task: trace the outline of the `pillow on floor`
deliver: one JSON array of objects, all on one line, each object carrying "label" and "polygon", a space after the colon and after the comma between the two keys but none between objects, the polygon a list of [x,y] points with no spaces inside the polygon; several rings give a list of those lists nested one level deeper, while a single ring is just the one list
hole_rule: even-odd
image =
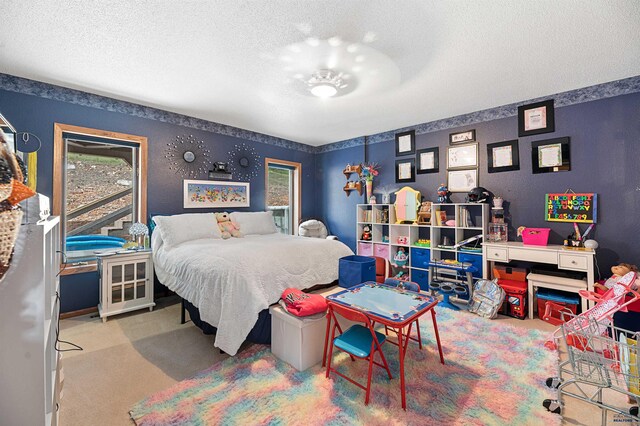
[{"label": "pillow on floor", "polygon": [[211,238],[221,238],[221,233],[214,213],[191,213],[169,216],[154,216],[153,221],[157,224],[156,231],[160,230],[164,243],[169,249],[184,242],[198,239]]},{"label": "pillow on floor", "polygon": [[277,229],[274,220],[272,211],[266,211],[264,212],[232,212],[230,215],[232,221],[238,223],[240,227],[240,232],[244,235],[263,235],[276,233]]}]

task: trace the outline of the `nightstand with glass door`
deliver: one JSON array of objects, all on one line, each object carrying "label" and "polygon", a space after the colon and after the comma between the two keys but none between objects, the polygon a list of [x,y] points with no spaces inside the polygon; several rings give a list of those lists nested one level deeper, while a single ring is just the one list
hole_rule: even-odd
[{"label": "nightstand with glass door", "polygon": [[100,316],[105,323],[109,316],[144,308],[149,308],[150,312],[155,305],[153,291],[153,263],[151,250],[141,250],[137,251],[121,251],[116,253],[98,256],[98,271],[100,278],[100,302],[98,306]]}]

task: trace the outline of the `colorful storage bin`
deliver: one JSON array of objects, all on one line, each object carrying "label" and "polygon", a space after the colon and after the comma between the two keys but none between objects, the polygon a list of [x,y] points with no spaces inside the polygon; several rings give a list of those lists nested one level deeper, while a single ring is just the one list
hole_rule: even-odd
[{"label": "colorful storage bin", "polygon": [[359,242],[358,245],[358,255],[363,256],[372,256],[373,254],[373,244],[371,243],[363,242]]},{"label": "colorful storage bin", "polygon": [[411,254],[410,258],[412,267],[427,269],[429,268],[430,256],[430,250],[428,249],[411,247]]},{"label": "colorful storage bin", "polygon": [[458,261],[460,262],[469,263],[477,269],[472,274],[474,278],[483,278],[483,261],[482,254],[458,253]]},{"label": "colorful storage bin", "polygon": [[348,288],[367,281],[376,281],[376,273],[375,258],[356,255],[351,255],[339,259],[339,287]]},{"label": "colorful storage bin", "polygon": [[550,228],[525,228],[522,233],[523,243],[525,245],[530,245],[547,246],[550,230]]},{"label": "colorful storage bin", "polygon": [[380,257],[386,260],[389,260],[389,246],[385,244],[374,244],[373,251],[373,255],[377,257]]}]

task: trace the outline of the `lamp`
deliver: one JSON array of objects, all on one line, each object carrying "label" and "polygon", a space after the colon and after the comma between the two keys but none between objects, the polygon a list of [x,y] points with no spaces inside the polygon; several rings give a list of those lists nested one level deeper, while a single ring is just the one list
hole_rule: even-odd
[{"label": "lamp", "polygon": [[338,93],[339,89],[345,88],[347,86],[342,79],[342,73],[338,74],[331,70],[323,69],[315,72],[307,82],[310,92],[317,97],[326,98],[334,96]]},{"label": "lamp", "polygon": [[[129,229],[129,234],[134,240],[138,247],[142,247],[147,248],[147,237],[149,233],[149,229],[145,224],[138,222],[133,223]],[[142,243],[140,241],[140,237],[144,237]]]}]

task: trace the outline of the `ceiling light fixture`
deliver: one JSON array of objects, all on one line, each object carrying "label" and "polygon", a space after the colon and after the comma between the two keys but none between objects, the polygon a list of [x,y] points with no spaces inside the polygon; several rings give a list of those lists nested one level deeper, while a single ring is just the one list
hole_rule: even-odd
[{"label": "ceiling light fixture", "polygon": [[324,69],[316,71],[308,81],[307,84],[311,93],[317,97],[326,98],[335,96],[340,89],[347,87],[342,78],[342,73],[336,73],[331,70]]}]

